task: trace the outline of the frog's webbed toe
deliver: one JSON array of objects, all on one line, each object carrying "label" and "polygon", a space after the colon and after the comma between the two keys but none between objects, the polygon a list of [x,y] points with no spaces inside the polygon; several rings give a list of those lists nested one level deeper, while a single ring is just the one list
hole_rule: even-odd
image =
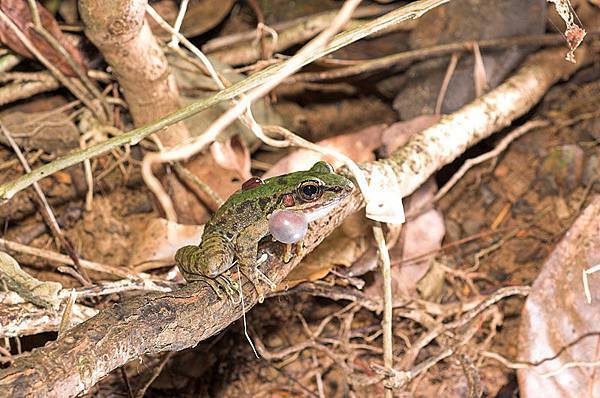
[{"label": "frog's webbed toe", "polygon": [[269,279],[263,272],[261,272],[257,266],[240,266],[240,272],[253,284],[258,296],[258,300],[261,304],[264,300],[265,290],[262,286],[262,283],[267,283],[271,290],[276,289],[276,284]]},{"label": "frog's webbed toe", "polygon": [[220,299],[228,299],[232,301],[232,303],[236,304],[240,302],[240,292],[238,284],[228,276],[224,275],[220,275],[214,278],[204,276],[197,274],[195,274],[188,279],[188,282],[195,282],[199,281],[204,282],[209,285],[218,297]]}]

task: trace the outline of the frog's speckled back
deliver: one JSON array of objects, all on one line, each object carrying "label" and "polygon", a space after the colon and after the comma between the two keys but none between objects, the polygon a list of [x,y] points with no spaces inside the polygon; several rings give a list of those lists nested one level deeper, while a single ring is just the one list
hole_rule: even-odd
[{"label": "frog's speckled back", "polygon": [[[251,188],[237,191],[221,206],[206,225],[200,245],[181,248],[176,255],[176,259],[187,280],[194,280],[191,274],[196,273],[210,277],[216,277],[231,267],[234,262],[238,237],[246,228],[256,225],[265,225],[269,215],[276,210],[286,208],[301,211],[311,211],[336,202],[348,195],[353,188],[352,183],[346,178],[333,172],[331,166],[324,162],[317,162],[310,170],[297,172],[270,178],[261,183],[253,184]],[[300,188],[307,182],[318,185],[319,195],[317,200],[309,200]]]}]

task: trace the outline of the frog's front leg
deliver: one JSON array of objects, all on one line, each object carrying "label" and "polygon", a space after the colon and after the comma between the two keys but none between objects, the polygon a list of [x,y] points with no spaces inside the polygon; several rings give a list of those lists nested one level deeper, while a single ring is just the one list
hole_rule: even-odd
[{"label": "frog's front leg", "polygon": [[259,222],[252,225],[243,230],[237,238],[235,247],[238,264],[242,273],[253,283],[258,295],[259,302],[264,301],[264,291],[260,284],[260,280],[266,282],[273,289],[277,286],[265,275],[259,270],[257,257],[258,253],[258,244],[261,239],[268,234],[268,223],[266,220],[263,222]]},{"label": "frog's front leg", "polygon": [[208,284],[221,300],[225,298],[220,288],[224,290],[227,297],[236,302],[235,297],[239,296],[237,284],[229,277],[227,272],[211,277],[205,275],[202,270],[205,265],[205,254],[201,247],[194,245],[189,245],[178,249],[175,255],[175,260],[181,272],[187,282],[202,281]]}]

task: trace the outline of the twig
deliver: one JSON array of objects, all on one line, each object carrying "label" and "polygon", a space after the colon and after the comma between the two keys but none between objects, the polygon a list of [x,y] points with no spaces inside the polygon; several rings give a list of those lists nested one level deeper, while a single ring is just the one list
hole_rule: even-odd
[{"label": "twig", "polygon": [[[229,65],[236,65],[247,64],[258,61],[265,55],[264,50],[268,43],[270,52],[281,51],[294,45],[307,41],[326,29],[332,22],[336,15],[335,11],[306,16],[295,21],[284,22],[270,27],[265,25],[263,21],[258,21],[257,28],[249,37],[242,34],[234,36],[238,38],[245,36],[245,40],[228,47],[209,51],[204,48],[213,57]],[[393,7],[369,7],[363,7],[363,11],[355,13],[353,19],[369,15],[375,15]],[[361,23],[355,19],[345,22],[346,29],[352,29]],[[255,38],[263,36],[265,30],[273,38],[269,40],[263,37],[259,46]]]},{"label": "twig", "polygon": [[0,55],[0,71],[1,73],[5,73],[10,70],[21,62],[21,58],[19,56],[9,53],[8,54],[4,54]]},{"label": "twig", "polygon": [[591,267],[587,269],[583,270],[582,274],[583,280],[584,293],[588,304],[591,304],[592,300],[591,290],[590,290],[588,277],[592,274],[598,272],[600,272],[600,264]]},{"label": "twig", "polygon": [[487,297],[473,309],[464,314],[454,321],[438,325],[422,335],[405,353],[402,365],[407,366],[415,360],[421,349],[446,331],[452,330],[465,325],[470,322],[483,311],[492,305],[505,298],[515,295],[519,295],[524,296],[528,295],[531,289],[529,286],[513,286],[499,289],[493,294]]},{"label": "twig", "polygon": [[[0,185],[0,200],[10,199],[16,193],[31,185],[33,181],[38,181],[47,176],[88,159],[101,155],[119,146],[129,144],[135,145],[144,138],[173,124],[181,121],[209,107],[224,101],[233,99],[239,95],[256,87],[289,64],[289,60],[265,69],[207,98],[200,100],[166,116],[149,125],[138,128],[119,136],[63,157],[38,168],[32,172],[13,181]],[[314,52],[307,57],[300,60],[300,67],[365,37],[405,20],[418,18],[429,10],[446,3],[451,0],[421,0],[395,10],[357,28],[340,33],[325,47]]]},{"label": "twig", "polygon": [[61,320],[58,333],[58,338],[61,338],[68,329],[70,328],[73,309],[73,305],[75,304],[76,298],[74,290],[71,291],[67,299]]},{"label": "twig", "polygon": [[[328,11],[301,17],[291,20],[276,23],[270,26],[278,32],[292,28],[297,25],[304,26],[304,30],[311,29],[311,26],[306,27],[308,23],[314,24],[316,20],[323,26],[309,36],[311,37],[316,34],[329,24],[332,18],[336,15],[336,11]],[[211,53],[223,48],[232,46],[243,41],[252,41],[256,36],[256,30],[253,29],[242,32],[217,37],[206,42],[202,47],[202,52]],[[353,15],[356,18],[362,18],[373,17],[389,11],[397,7],[366,6],[358,7]],[[321,18],[325,21],[320,23]]]},{"label": "twig", "polygon": [[495,360],[499,362],[506,367],[512,369],[527,369],[535,372],[544,378],[548,378],[556,376],[565,370],[573,368],[585,368],[600,367],[600,361],[572,361],[566,362],[556,369],[545,372],[540,372],[537,368],[543,361],[539,361],[535,363],[527,362],[512,361],[497,353],[488,351],[484,351],[478,354],[484,357]]},{"label": "twig", "polygon": [[371,311],[377,312],[381,312],[383,308],[383,304],[380,300],[368,296],[356,289],[337,286],[327,286],[321,283],[309,282],[305,282],[291,289],[283,291],[273,292],[268,295],[268,297],[274,297],[284,295],[303,293],[309,294],[315,296],[328,298],[335,301],[342,300],[346,300],[357,303],[359,305]]},{"label": "twig", "polygon": [[[471,51],[473,47],[473,41],[458,42],[440,45],[428,48],[412,50],[383,57],[360,62],[354,65],[342,67],[336,69],[317,72],[307,72],[299,73],[286,79],[285,83],[290,84],[300,82],[313,82],[338,79],[387,69],[401,63],[413,62],[458,52],[464,52]],[[516,46],[557,45],[564,43],[564,37],[560,34],[546,34],[544,35],[535,35],[495,39],[483,40],[477,42],[480,49],[495,48],[501,49]],[[588,33],[592,36],[600,35],[600,31]]]},{"label": "twig", "polygon": [[38,11],[37,4],[36,0],[28,0],[29,5],[32,18],[32,22],[33,21],[35,26],[42,26],[40,16]]},{"label": "twig", "polygon": [[1,346],[0,347],[0,353],[1,357],[0,358],[0,362],[4,364],[4,363],[8,363],[10,364],[14,362],[14,360],[10,351],[7,349]]},{"label": "twig", "polygon": [[[174,31],[178,33],[180,32],[181,26],[187,10],[189,0],[182,0],[180,4],[178,14],[175,21],[174,27]],[[180,39],[177,34],[173,34],[170,43],[169,41],[169,46],[174,47],[178,47]]]},{"label": "twig", "polygon": [[536,128],[547,126],[551,123],[545,120],[533,120],[526,123],[505,136],[493,150],[479,156],[466,160],[461,167],[452,177],[436,194],[433,199],[433,202],[437,202],[465,175],[467,171],[476,165],[498,156],[501,153],[509,146],[511,142],[528,132]]},{"label": "twig", "polygon": [[161,373],[167,363],[171,358],[174,354],[174,352],[169,352],[164,354],[162,359],[157,367],[154,368],[151,377],[144,384],[135,395],[136,398],[143,398],[147,390],[156,379]]},{"label": "twig", "polygon": [[467,380],[468,390],[468,398],[480,398],[483,394],[483,389],[481,385],[481,380],[479,374],[475,365],[471,359],[464,353],[460,353],[457,357],[463,371]]},{"label": "twig", "polygon": [[[60,87],[60,83],[48,72],[44,72],[40,73],[31,73],[33,79],[29,81],[17,82],[5,85],[0,88],[0,106],[5,105],[18,100],[31,97],[37,94],[54,90]],[[7,77],[11,77],[9,73],[3,73],[2,78]],[[40,79],[35,79],[36,76]]]},{"label": "twig", "polygon": [[437,115],[441,114],[443,104],[448,86],[456,68],[460,55],[459,53],[452,53],[447,69],[442,82],[436,102],[435,110],[435,114]]},{"label": "twig", "polygon": [[[70,265],[74,265],[72,259],[68,256],[51,251],[36,248],[24,245],[1,238],[0,239],[0,249],[5,250],[10,250],[43,258],[60,263]],[[117,267],[80,259],[80,263],[81,267],[91,270],[117,276],[121,278],[136,279],[147,277],[142,274],[136,274],[124,267]]]},{"label": "twig", "polygon": [[[14,337],[39,334],[40,333],[54,332],[59,330],[62,316],[61,308],[57,310],[40,307],[34,304],[22,302],[18,304],[3,304],[0,308],[0,338],[5,337]],[[99,312],[95,309],[77,304],[73,305],[73,314],[71,318],[72,323],[79,324],[89,319]]]},{"label": "twig", "polygon": [[[110,107],[96,86],[88,77],[85,71],[81,67],[73,58],[71,54],[63,47],[55,37],[46,30],[42,24],[37,6],[36,0],[28,0],[33,22],[34,22],[33,29],[47,41],[53,49],[63,56],[71,68],[77,75],[83,84],[92,95],[102,104],[105,115],[100,115],[100,120],[104,121],[109,120],[112,114]],[[96,111],[95,114],[99,115]],[[96,108],[90,108],[93,110]]]},{"label": "twig", "polygon": [[403,387],[419,375],[423,373],[441,361],[454,353],[454,349],[448,348],[433,356],[424,360],[410,370],[406,371],[401,371],[391,368],[387,368],[373,363],[371,366],[375,372],[379,373],[380,375],[388,377],[388,382],[389,388],[393,388],[398,389]]},{"label": "twig", "polygon": [[[383,334],[384,366],[389,369],[393,369],[393,342],[392,319],[393,302],[392,289],[391,267],[389,253],[386,245],[381,223],[376,223],[373,227],[374,236],[377,243],[378,249],[379,260],[381,264],[384,296],[384,311],[382,324]],[[385,388],[385,394],[386,398],[391,398],[393,393],[391,388]]]},{"label": "twig", "polygon": [[121,375],[125,383],[126,389],[128,394],[128,398],[134,398],[134,397],[130,381],[124,366],[123,365],[120,369]]},{"label": "twig", "polygon": [[317,373],[316,371],[315,376],[316,381],[318,394],[319,394],[319,398],[325,398],[325,396],[323,384],[322,375],[320,371],[318,371],[319,367],[319,362],[314,352],[312,352],[311,355],[314,368],[317,369]]}]

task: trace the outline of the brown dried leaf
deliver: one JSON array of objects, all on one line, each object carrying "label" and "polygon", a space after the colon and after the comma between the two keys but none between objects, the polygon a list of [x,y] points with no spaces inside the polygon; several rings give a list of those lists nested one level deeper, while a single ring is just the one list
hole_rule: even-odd
[{"label": "brown dried leaf", "polygon": [[[27,2],[23,0],[0,0],[0,8],[18,27],[29,39],[33,44],[50,62],[60,69],[61,72],[68,76],[76,76],[76,74],[62,55],[52,48],[47,41],[33,30],[32,16]],[[51,13],[40,4],[36,3],[39,12],[42,25],[64,48],[71,56],[84,72],[87,69],[84,64],[82,53],[73,45],[61,31],[57,22]],[[6,24],[0,21],[0,41],[15,52],[25,57],[33,59],[35,58]]]},{"label": "brown dried leaf", "polygon": [[[373,151],[381,145],[381,135],[386,126],[382,124],[368,127],[358,132],[340,135],[317,142],[318,145],[328,148],[335,149],[348,156],[356,162],[362,162],[374,160],[374,156]],[[342,165],[338,161],[310,150],[299,149],[277,162],[263,177],[268,177],[288,173],[288,172],[310,168],[316,161],[325,160],[331,163],[335,168]]]},{"label": "brown dried leaf", "polygon": [[150,221],[145,229],[137,235],[137,239],[133,246],[133,251],[128,263],[133,267],[138,267],[142,264],[155,261],[173,260],[174,255],[177,249],[186,245],[198,244],[200,242],[204,226],[190,225],[184,225],[173,223],[161,218],[157,218]]},{"label": "brown dried leaf", "polygon": [[[28,150],[33,149],[43,149],[45,152],[55,154],[62,154],[79,147],[79,141],[80,135],[79,131],[71,119],[67,117],[64,113],[48,112],[28,112],[12,111],[0,114],[0,120],[11,133],[19,146]],[[4,135],[0,135],[0,142],[6,143],[6,139]]]},{"label": "brown dried leaf", "polygon": [[546,0],[551,3],[554,3],[556,11],[561,18],[565,23],[566,27],[565,31],[565,35],[569,49],[565,57],[566,60],[570,62],[575,63],[574,51],[578,48],[586,34],[586,31],[582,28],[575,24],[574,20],[576,16],[575,12],[569,0]]},{"label": "brown dried leaf", "polygon": [[211,154],[216,163],[224,169],[236,172],[241,179],[245,180],[251,177],[250,166],[251,168],[250,153],[246,144],[239,135],[235,135],[222,142],[216,141],[210,147]]},{"label": "brown dried leaf", "polygon": [[[197,36],[217,26],[229,13],[236,0],[190,0],[180,31],[183,35],[189,38]],[[179,2],[171,0],[163,0],[152,5],[163,18],[173,26],[179,11]],[[171,35],[159,27],[151,20],[150,25],[154,33],[158,36],[164,39],[169,38]]]},{"label": "brown dried leaf", "polygon": [[[193,158],[184,165],[187,169],[203,183],[207,185],[210,189],[224,201],[233,193],[240,188],[244,180],[239,176],[238,172],[224,168],[218,164],[209,156],[198,156]],[[213,201],[214,200],[200,189],[194,188],[194,191],[211,210],[216,211],[218,204]],[[194,217],[197,219],[203,219],[206,217]]]},{"label": "brown dried leaf", "polygon": [[589,305],[584,294],[582,272],[600,262],[600,195],[596,195],[546,261],[533,286],[522,313],[519,337],[519,361],[544,362],[532,369],[522,369],[517,372],[522,398],[539,397],[542,390],[545,398],[562,397],[600,397],[600,380],[598,367],[575,367],[564,369],[554,376],[544,377],[544,373],[555,371],[570,362],[592,362],[600,360],[600,328],[600,274],[588,275],[593,302]]}]

